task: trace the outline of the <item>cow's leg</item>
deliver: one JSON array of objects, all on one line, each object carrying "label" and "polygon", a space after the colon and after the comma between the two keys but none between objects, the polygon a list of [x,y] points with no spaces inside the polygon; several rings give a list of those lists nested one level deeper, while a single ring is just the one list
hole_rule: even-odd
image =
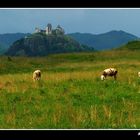
[{"label": "cow's leg", "polygon": [[115,74],[114,77],[115,81],[117,78],[117,76]]}]

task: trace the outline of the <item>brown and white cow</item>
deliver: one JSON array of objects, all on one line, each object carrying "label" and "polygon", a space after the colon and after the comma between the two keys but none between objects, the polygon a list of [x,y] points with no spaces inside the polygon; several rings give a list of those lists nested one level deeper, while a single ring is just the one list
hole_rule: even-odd
[{"label": "brown and white cow", "polygon": [[33,73],[33,79],[34,81],[39,80],[40,80],[41,76],[41,71],[39,70],[35,70]]},{"label": "brown and white cow", "polygon": [[106,69],[103,71],[101,76],[101,80],[105,80],[107,76],[111,76],[112,77],[113,76],[116,81],[118,71],[114,68],[109,68],[107,69]]}]

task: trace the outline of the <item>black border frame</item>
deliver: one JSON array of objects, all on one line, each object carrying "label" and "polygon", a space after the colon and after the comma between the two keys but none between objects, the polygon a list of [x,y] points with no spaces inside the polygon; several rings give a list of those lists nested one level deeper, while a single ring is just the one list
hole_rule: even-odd
[{"label": "black border frame", "polygon": [[[8,139],[15,140],[24,140],[39,139],[58,138],[56,139],[62,138],[66,139],[70,138],[83,138],[87,139],[104,138],[112,138],[110,139],[117,138],[124,138],[128,137],[136,138],[140,137],[140,130],[136,129],[118,129],[110,129],[112,130],[104,129],[93,129],[91,130],[87,129],[83,130],[79,129],[75,130],[76,129],[67,129],[69,130],[61,129],[62,130],[58,129],[57,130],[53,129],[43,129],[38,130],[34,129],[35,130],[25,129],[27,130],[19,129],[2,129],[0,131],[0,138],[1,136],[3,140],[10,140]],[[98,0],[94,1],[90,0],[86,1],[82,0],[72,1],[73,0],[53,1],[48,1],[42,0],[36,1],[38,0],[32,1],[34,0],[29,1],[25,0],[21,2],[20,0],[5,0],[0,4],[0,8],[140,8],[138,1],[134,1],[127,0],[129,1],[124,0],[122,3],[122,0],[116,0],[118,1],[111,0],[105,1],[107,0]]]}]

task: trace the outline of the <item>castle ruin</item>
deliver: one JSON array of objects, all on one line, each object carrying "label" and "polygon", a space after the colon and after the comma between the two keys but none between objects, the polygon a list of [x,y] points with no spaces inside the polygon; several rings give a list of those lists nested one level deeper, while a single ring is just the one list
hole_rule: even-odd
[{"label": "castle ruin", "polygon": [[63,35],[65,32],[63,28],[59,25],[55,28],[57,29],[52,29],[52,25],[49,23],[48,23],[46,28],[47,29],[43,30],[37,27],[35,29],[35,33],[45,33],[47,35],[55,34],[59,34]]}]

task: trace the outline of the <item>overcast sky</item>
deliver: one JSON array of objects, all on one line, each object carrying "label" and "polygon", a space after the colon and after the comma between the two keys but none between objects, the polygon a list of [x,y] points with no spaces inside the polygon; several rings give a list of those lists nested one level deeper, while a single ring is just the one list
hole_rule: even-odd
[{"label": "overcast sky", "polygon": [[140,8],[120,9],[107,8],[101,9],[102,8],[82,9],[59,9],[61,8],[53,9],[42,9],[44,8],[36,9],[4,9],[0,8],[0,34],[5,33],[15,33],[19,32],[26,33],[33,33],[35,28],[36,27],[40,27],[41,29],[45,29],[46,25],[51,22],[53,29],[54,27],[55,29],[58,24],[62,27],[63,27],[66,33],[71,33],[75,32],[88,33],[98,34],[108,32],[112,30],[122,30],[140,37]]}]

